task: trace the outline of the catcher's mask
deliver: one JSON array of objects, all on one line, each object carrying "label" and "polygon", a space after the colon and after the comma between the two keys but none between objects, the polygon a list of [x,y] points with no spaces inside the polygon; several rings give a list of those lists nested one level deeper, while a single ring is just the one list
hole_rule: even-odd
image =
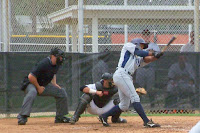
[{"label": "catcher's mask", "polygon": [[107,80],[110,88],[112,88],[114,85],[113,79],[113,75],[109,73],[105,73],[103,74],[101,79],[106,80]]},{"label": "catcher's mask", "polygon": [[[52,50],[51,48],[50,54],[55,56],[56,58],[56,64],[58,65],[62,65],[62,64],[65,59],[65,55],[63,51],[57,48],[53,48]],[[61,59],[61,57],[62,57],[62,58]]]},{"label": "catcher's mask", "polygon": [[144,49],[148,48],[148,44],[150,43],[146,43],[143,39],[139,38],[134,38],[136,39],[131,40],[131,44],[132,43],[136,45],[136,49],[137,47],[140,51],[141,49],[141,44],[145,45],[144,46],[143,49]]}]

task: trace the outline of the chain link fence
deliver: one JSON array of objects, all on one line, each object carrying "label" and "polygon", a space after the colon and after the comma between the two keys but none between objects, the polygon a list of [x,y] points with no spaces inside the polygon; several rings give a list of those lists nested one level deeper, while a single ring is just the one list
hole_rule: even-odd
[{"label": "chain link fence", "polygon": [[[151,33],[149,41],[156,43],[161,46],[167,43],[172,36],[176,35],[177,39],[172,46],[167,50],[172,51],[179,51],[181,46],[189,42],[189,33],[193,30],[194,20],[194,1],[192,0],[158,0],[94,0],[84,0],[83,3],[84,24],[83,29],[83,52],[102,52],[107,50],[114,51],[120,51],[120,50],[124,43],[131,41],[134,37],[143,37],[141,33],[144,29],[148,29]],[[63,49],[70,52],[80,52],[79,49],[80,45],[78,43],[79,38],[78,19],[78,0],[65,0],[53,1],[41,0],[37,1],[31,0],[14,0],[9,2],[10,10],[9,22],[10,44],[9,51],[13,52],[18,51],[25,51],[29,52],[36,51],[48,51],[52,45],[62,45]],[[0,40],[1,44],[1,52],[5,48],[3,41],[5,37],[3,39],[5,29],[2,20],[0,24],[1,28]],[[5,9],[1,5],[1,12]]]},{"label": "chain link fence", "polygon": [[[8,23],[9,30],[4,26],[5,19],[0,20],[0,51],[3,52],[6,46],[5,38],[9,40],[9,53],[0,53],[0,67],[1,71],[0,86],[0,110],[4,113],[15,113],[19,112],[23,97],[23,92],[18,90],[20,82],[25,75],[24,74],[29,72],[35,63],[48,54],[42,52],[48,52],[55,46],[67,52],[68,60],[62,69],[58,78],[61,85],[66,86],[69,97],[69,104],[70,110],[74,110],[78,103],[78,99],[81,94],[78,90],[80,86],[91,83],[99,79],[92,70],[97,67],[97,64],[103,60],[108,64],[109,72],[114,72],[116,67],[123,44],[132,40],[133,38],[140,37],[148,41],[155,43],[162,49],[168,42],[172,36],[178,37],[171,46],[167,49],[167,55],[160,61],[154,63],[155,72],[151,76],[155,77],[154,84],[147,97],[141,97],[142,103],[145,109],[161,110],[178,108],[181,109],[199,109],[199,101],[198,97],[199,93],[199,64],[198,53],[188,53],[184,54],[188,59],[194,68],[195,76],[195,95],[194,93],[184,97],[179,97],[167,90],[167,86],[169,79],[168,72],[172,64],[178,62],[177,56],[179,56],[179,52],[182,46],[195,39],[189,36],[190,32],[194,30],[194,0],[83,0],[83,44],[83,54],[75,54],[80,51],[79,36],[80,29],[78,27],[79,22],[78,11],[78,0],[13,0],[8,3],[9,10]],[[32,112],[48,112],[55,111],[55,107],[53,99],[49,99],[37,98]],[[5,8],[2,0],[0,2],[0,17],[3,17]],[[147,29],[150,33],[147,38],[142,32]],[[143,73],[140,81],[146,81],[145,80]],[[80,72],[75,77],[73,72]],[[135,75],[135,82],[140,76]],[[5,32],[9,32],[9,36],[5,36]],[[189,97],[194,94],[193,100]],[[103,72],[98,72],[99,76]],[[195,104],[190,104],[192,100]],[[111,54],[107,54],[108,50]],[[94,59],[97,59],[95,63]]]},{"label": "chain link fence", "polygon": [[[199,53],[182,53],[170,52],[165,54],[162,58],[142,68],[139,68],[133,76],[133,79],[135,87],[144,87],[147,91],[147,95],[140,97],[143,106],[146,111],[151,111],[148,113],[164,113],[163,110],[183,110],[187,113],[195,113],[187,110],[198,110],[200,106],[199,103],[199,60]],[[93,54],[79,54],[67,53],[66,56],[67,60],[57,74],[57,83],[65,89],[68,95],[68,105],[70,111],[74,111],[78,104],[79,98],[82,94],[79,89],[82,86],[100,81],[101,75],[105,72],[114,73],[119,60],[120,52],[103,52],[105,53]],[[0,110],[2,114],[0,114],[2,118],[4,114],[9,114],[12,116],[20,111],[24,96],[24,92],[20,90],[20,86],[23,79],[31,70],[36,63],[49,55],[49,53],[39,52],[24,52],[15,52],[11,53],[0,53],[0,74],[2,75],[0,79]],[[51,112],[55,112],[55,99],[51,97],[42,97],[38,96],[35,100],[32,110],[32,113],[36,113],[40,112],[44,115],[52,115]]]}]

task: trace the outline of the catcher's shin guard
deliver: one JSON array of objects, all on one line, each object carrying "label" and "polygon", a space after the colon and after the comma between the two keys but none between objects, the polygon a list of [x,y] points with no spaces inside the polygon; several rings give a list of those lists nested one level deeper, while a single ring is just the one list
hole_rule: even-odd
[{"label": "catcher's shin guard", "polygon": [[76,110],[74,114],[71,118],[69,122],[72,124],[75,124],[79,119],[80,115],[84,112],[86,108],[88,103],[90,103],[90,102],[92,99],[92,95],[84,93],[81,97],[80,100],[80,101]]}]

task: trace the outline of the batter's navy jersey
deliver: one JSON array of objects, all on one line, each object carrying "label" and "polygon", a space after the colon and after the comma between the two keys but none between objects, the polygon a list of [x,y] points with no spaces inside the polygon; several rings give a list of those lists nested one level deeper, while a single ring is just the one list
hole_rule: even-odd
[{"label": "batter's navy jersey", "polygon": [[124,44],[123,48],[122,48],[120,57],[118,65],[118,68],[124,68],[129,72],[132,74],[133,74],[135,70],[139,67],[140,67],[141,63],[145,62],[143,61],[143,57],[141,57],[134,55],[135,49],[136,49],[136,45],[135,45],[132,43],[127,43],[125,44]]},{"label": "batter's navy jersey", "polygon": [[57,65],[52,65],[50,57],[46,57],[37,64],[36,65],[31,72],[32,75],[36,77],[38,82],[40,86],[45,86],[50,83],[54,76],[57,72],[59,68],[59,66]]}]

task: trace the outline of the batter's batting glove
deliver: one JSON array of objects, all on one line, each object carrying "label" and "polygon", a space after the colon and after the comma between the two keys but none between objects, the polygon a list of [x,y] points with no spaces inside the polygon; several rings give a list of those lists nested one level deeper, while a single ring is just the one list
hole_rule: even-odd
[{"label": "batter's batting glove", "polygon": [[146,95],[147,93],[147,91],[143,88],[136,88],[136,91],[138,95]]},{"label": "batter's batting glove", "polygon": [[158,59],[162,56],[163,56],[164,53],[162,52],[155,51],[154,53],[153,51],[153,56]]}]

